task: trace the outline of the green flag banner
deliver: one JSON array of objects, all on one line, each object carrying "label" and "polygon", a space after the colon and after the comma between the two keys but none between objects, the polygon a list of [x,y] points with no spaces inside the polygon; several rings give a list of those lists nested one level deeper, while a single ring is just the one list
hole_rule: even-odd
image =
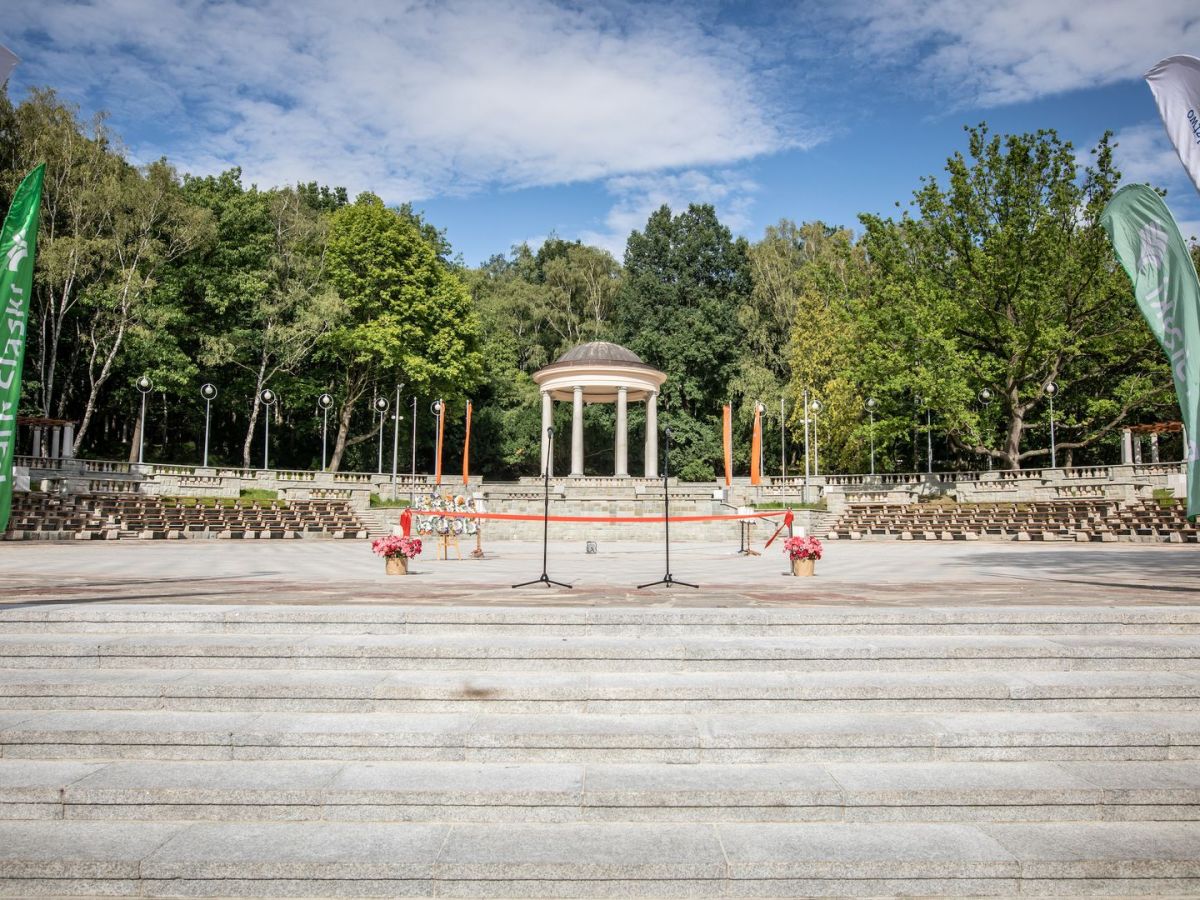
[{"label": "green flag banner", "polygon": [[1143,315],[1167,356],[1172,372],[1188,444],[1187,467],[1188,517],[1200,515],[1200,401],[1200,284],[1189,252],[1170,211],[1156,191],[1143,183],[1120,188],[1104,210],[1101,221],[1112,242],[1118,260],[1132,281],[1137,302]]},{"label": "green flag banner", "polygon": [[11,510],[14,460],[17,438],[17,413],[20,401],[22,372],[27,341],[27,323],[32,286],[37,233],[44,172],[44,163],[35,169],[20,183],[0,233],[0,533],[7,528]]}]

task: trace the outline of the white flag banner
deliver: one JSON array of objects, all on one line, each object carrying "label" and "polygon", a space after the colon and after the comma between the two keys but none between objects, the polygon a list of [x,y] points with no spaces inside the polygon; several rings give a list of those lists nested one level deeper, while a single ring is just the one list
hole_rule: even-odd
[{"label": "white flag banner", "polygon": [[9,76],[20,59],[13,52],[3,45],[0,45],[0,85],[7,81]]},{"label": "white flag banner", "polygon": [[1144,76],[1154,96],[1167,133],[1195,187],[1200,192],[1200,58],[1178,54],[1160,61]]}]

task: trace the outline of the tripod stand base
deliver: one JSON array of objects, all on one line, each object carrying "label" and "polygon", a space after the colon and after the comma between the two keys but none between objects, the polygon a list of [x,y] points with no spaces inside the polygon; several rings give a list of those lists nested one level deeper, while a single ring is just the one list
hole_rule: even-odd
[{"label": "tripod stand base", "polygon": [[666,587],[670,587],[676,585],[698,589],[700,585],[677,580],[668,572],[663,579],[637,586],[638,590],[655,586],[662,585]]},{"label": "tripod stand base", "polygon": [[539,578],[519,584],[512,585],[513,589],[538,584],[544,584],[548,586],[557,586],[570,589],[574,586],[550,579],[547,573],[543,572]]}]

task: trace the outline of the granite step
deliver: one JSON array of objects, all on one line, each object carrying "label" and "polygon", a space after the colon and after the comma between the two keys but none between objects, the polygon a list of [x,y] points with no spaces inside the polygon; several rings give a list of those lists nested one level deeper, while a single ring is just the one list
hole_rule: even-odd
[{"label": "granite step", "polygon": [[136,762],[94,762],[0,759],[0,820],[204,821],[583,822],[591,821],[852,822],[1170,821],[1200,820],[1200,768],[1190,761],[1122,762],[857,763],[748,765],[741,764],[415,763],[310,761]]},{"label": "granite step", "polygon": [[41,603],[0,608],[0,620],[5,632],[204,632],[274,634],[348,633],[562,637],[676,637],[909,635],[960,634],[1173,634],[1200,635],[1200,606],[996,606],[884,607],[813,606],[781,608],[507,607],[497,606],[459,607],[355,605],[351,602],[332,605],[129,604]]},{"label": "granite step", "polygon": [[10,628],[0,636],[0,668],[88,668],[443,669],[480,671],[653,672],[731,669],[751,672],[865,670],[910,671],[945,670],[1070,670],[1075,669],[1200,670],[1200,635],[1164,634],[886,635],[723,637],[662,636],[637,638],[587,636],[346,634],[196,633],[123,634],[117,631],[85,633],[23,633]]},{"label": "granite step", "polygon": [[593,673],[350,670],[208,669],[17,669],[0,669],[0,709],[79,710],[272,711],[370,713],[455,712],[601,714],[747,714],[884,712],[888,713],[977,712],[1200,711],[1200,670],[1172,672],[1136,671],[904,672],[854,671]]},{"label": "granite step", "polygon": [[27,759],[162,759],[276,759],[511,762],[593,762],[740,763],[876,761],[1194,760],[1200,758],[1200,712],[972,713],[799,713],[780,715],[491,714],[308,713],[292,712],[72,711],[0,710],[0,757]]},{"label": "granite step", "polygon": [[850,894],[996,895],[1076,893],[1181,894],[1200,892],[1200,823],[915,824],[557,823],[512,825],[403,823],[197,823],[0,822],[0,893],[14,897],[92,893],[123,896],[378,896],[844,896]]}]

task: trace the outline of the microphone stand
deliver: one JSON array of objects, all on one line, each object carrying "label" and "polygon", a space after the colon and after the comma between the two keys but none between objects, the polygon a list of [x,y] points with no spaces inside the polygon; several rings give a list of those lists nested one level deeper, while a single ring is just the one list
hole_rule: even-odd
[{"label": "microphone stand", "polygon": [[570,589],[572,585],[550,579],[547,572],[548,546],[549,478],[553,455],[553,441],[554,431],[551,426],[547,431],[547,445],[546,464],[544,472],[543,562],[543,570],[539,578],[511,586],[515,588],[537,584],[544,584],[548,586],[557,586]]},{"label": "microphone stand", "polygon": [[674,579],[670,570],[670,559],[669,550],[670,546],[669,531],[669,460],[670,440],[672,436],[672,432],[669,427],[664,429],[665,446],[663,472],[664,497],[665,551],[666,571],[664,577],[660,580],[636,586],[640,589],[661,585],[668,587],[675,585],[698,588],[698,585]]}]

